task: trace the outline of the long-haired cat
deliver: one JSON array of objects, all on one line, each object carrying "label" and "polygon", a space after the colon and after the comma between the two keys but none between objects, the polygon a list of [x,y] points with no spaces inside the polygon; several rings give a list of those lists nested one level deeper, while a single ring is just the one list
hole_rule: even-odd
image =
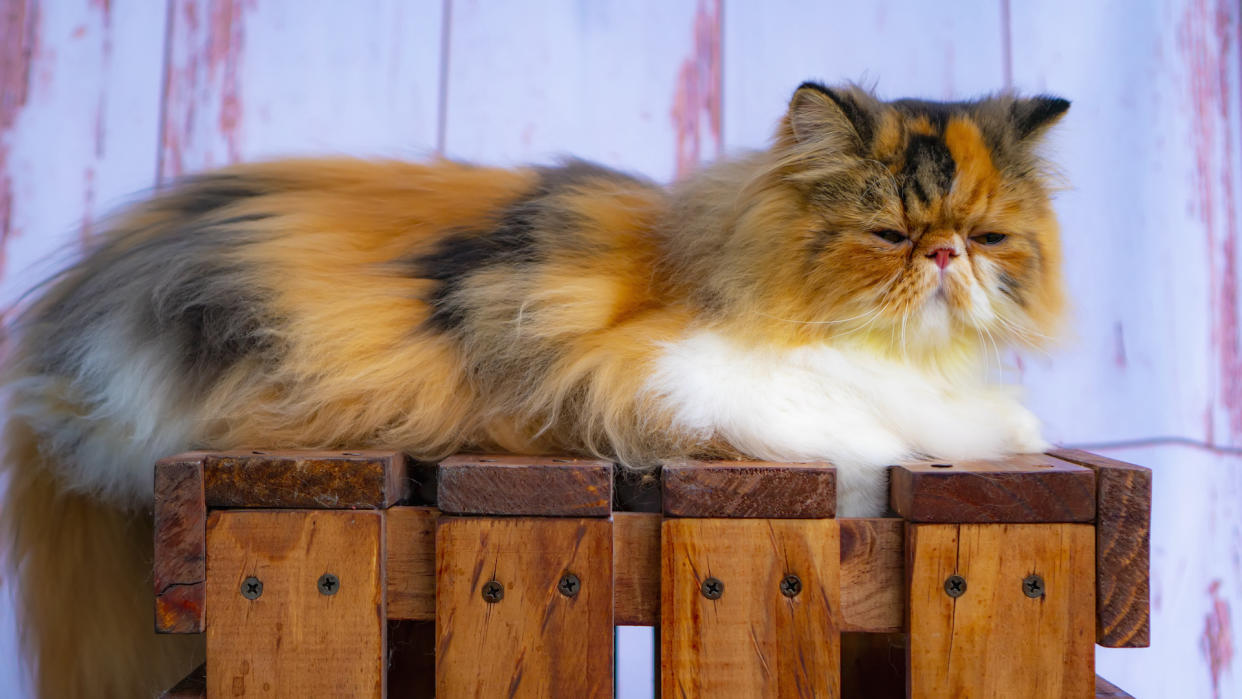
[{"label": "long-haired cat", "polygon": [[969,102],[880,101],[864,89],[807,84],[797,90],[770,149],[709,168],[671,189],[578,160],[547,168],[504,170],[458,164],[307,160],[237,166],[184,180],[121,216],[84,259],[51,281],[13,329],[17,342],[8,370],[7,494],[3,541],[19,574],[22,633],[46,697],[135,696],[160,690],[198,660],[198,639],[153,635],[150,586],[152,463],[188,448],[395,448],[429,460],[463,449],[601,454],[638,469],[690,454],[836,462],[845,517],[883,512],[886,464],[913,457],[980,458],[1044,448],[1037,422],[1007,388],[987,383],[987,359],[1005,345],[1051,336],[1062,306],[1059,240],[1038,140],[1069,106],[1061,98],[1000,96]]}]

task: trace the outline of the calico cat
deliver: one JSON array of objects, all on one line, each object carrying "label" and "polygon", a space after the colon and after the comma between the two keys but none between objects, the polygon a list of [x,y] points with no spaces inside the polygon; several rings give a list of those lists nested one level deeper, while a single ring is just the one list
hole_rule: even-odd
[{"label": "calico cat", "polygon": [[168,686],[199,659],[199,639],[152,635],[150,586],[152,462],[189,448],[394,448],[430,460],[464,449],[598,454],[640,470],[684,454],[836,462],[845,517],[883,513],[886,464],[921,456],[960,460],[1044,449],[1038,423],[1008,388],[987,382],[987,359],[1008,343],[1039,343],[1054,333],[1063,304],[1058,233],[1039,141],[1070,105],[1060,98],[999,96],[969,102],[881,101],[860,87],[799,86],[770,148],[705,170],[670,189],[580,160],[542,168],[503,170],[461,164],[304,160],[238,166],[186,179],[122,215],[86,257],[50,282],[12,330],[17,343],[8,367],[7,500],[3,508],[4,542],[18,571],[23,632],[45,697],[135,696]]}]

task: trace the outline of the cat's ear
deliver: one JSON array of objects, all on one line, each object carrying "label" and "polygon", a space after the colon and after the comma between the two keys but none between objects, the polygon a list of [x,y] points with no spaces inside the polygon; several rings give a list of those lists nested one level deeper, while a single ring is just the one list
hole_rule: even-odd
[{"label": "cat's ear", "polygon": [[1047,94],[1034,97],[1015,100],[1010,107],[1010,118],[1019,140],[1037,139],[1041,136],[1064,115],[1070,106],[1069,100]]},{"label": "cat's ear", "polygon": [[788,124],[794,140],[800,144],[820,144],[840,148],[859,147],[869,141],[873,129],[872,118],[852,89],[829,88],[814,82],[804,82],[795,92],[790,103],[788,115]]}]

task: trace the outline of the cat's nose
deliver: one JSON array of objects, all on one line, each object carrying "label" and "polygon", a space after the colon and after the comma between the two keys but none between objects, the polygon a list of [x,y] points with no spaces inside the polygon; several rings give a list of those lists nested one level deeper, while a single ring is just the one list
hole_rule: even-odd
[{"label": "cat's nose", "polygon": [[936,249],[927,255],[928,258],[934,258],[938,267],[942,270],[949,264],[950,259],[956,257],[958,253],[953,248],[947,247],[941,247]]}]

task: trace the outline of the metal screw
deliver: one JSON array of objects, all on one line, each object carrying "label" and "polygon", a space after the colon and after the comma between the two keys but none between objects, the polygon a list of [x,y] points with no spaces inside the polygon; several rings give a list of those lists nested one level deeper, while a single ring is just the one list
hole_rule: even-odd
[{"label": "metal screw", "polygon": [[575,575],[571,573],[567,573],[562,576],[557,586],[560,593],[567,597],[575,597],[581,589],[581,584],[579,578]]},{"label": "metal screw", "polygon": [[944,589],[947,595],[954,598],[964,595],[967,589],[967,582],[962,576],[954,574],[948,577],[944,583]]},{"label": "metal screw", "polygon": [[336,594],[340,586],[340,582],[337,576],[329,573],[324,573],[318,580],[317,585],[321,594],[330,596]]},{"label": "metal screw", "polygon": [[717,600],[722,597],[724,588],[724,583],[715,577],[709,577],[702,582],[701,587],[701,592],[706,599]]},{"label": "metal screw", "polygon": [[1028,575],[1023,581],[1022,586],[1025,595],[1031,598],[1037,598],[1045,595],[1045,584],[1043,578],[1037,574]]},{"label": "metal screw", "polygon": [[263,588],[263,583],[257,577],[249,576],[243,582],[240,591],[243,597],[249,600],[254,600],[261,596]]},{"label": "metal screw", "polygon": [[784,596],[792,598],[797,596],[802,591],[802,583],[800,579],[797,575],[789,574],[784,577],[780,584],[780,588],[781,592]]},{"label": "metal screw", "polygon": [[484,600],[489,603],[495,603],[503,599],[504,593],[504,586],[496,580],[492,580],[485,583],[482,587],[481,593]]}]

